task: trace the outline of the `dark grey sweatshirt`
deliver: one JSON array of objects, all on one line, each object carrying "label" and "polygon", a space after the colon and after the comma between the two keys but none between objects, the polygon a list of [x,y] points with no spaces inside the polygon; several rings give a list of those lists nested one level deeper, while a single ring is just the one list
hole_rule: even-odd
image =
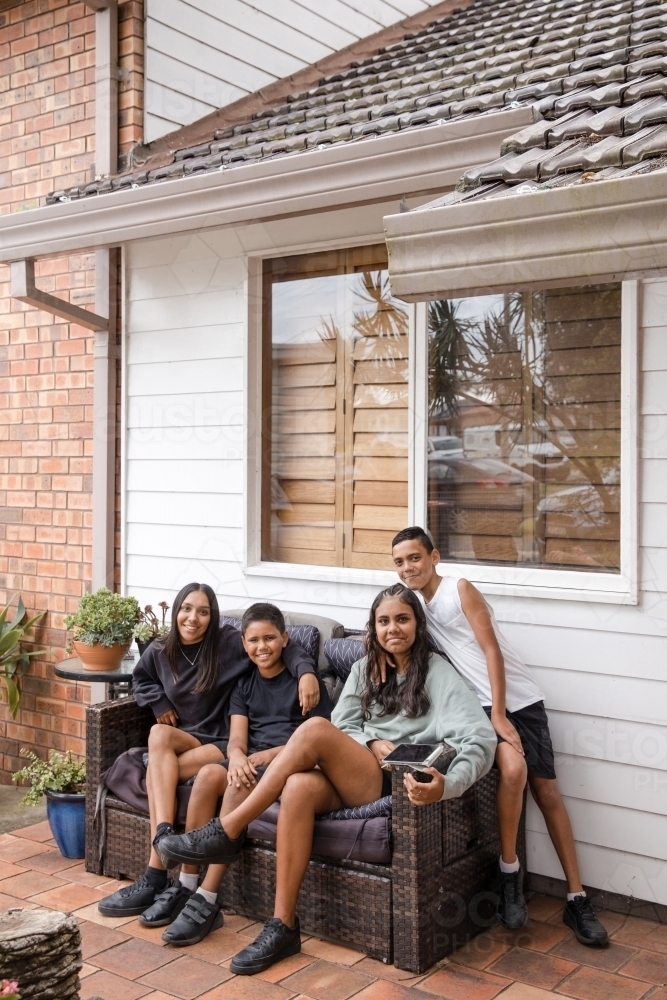
[{"label": "dark grey sweatshirt", "polygon": [[[156,718],[173,708],[178,716],[178,728],[190,733],[203,743],[227,741],[229,733],[229,699],[238,679],[255,668],[244,651],[240,632],[228,623],[220,627],[219,671],[214,687],[207,694],[192,694],[196,684],[198,664],[192,666],[179,650],[177,661],[178,678],[174,678],[160,640],[153,641],[136,664],[133,674],[133,692],[139,706],[150,706]],[[283,661],[290,672],[299,679],[303,673],[316,673],[313,661],[303,648],[290,640],[283,652]],[[201,644],[187,645],[188,658],[193,661]]]}]

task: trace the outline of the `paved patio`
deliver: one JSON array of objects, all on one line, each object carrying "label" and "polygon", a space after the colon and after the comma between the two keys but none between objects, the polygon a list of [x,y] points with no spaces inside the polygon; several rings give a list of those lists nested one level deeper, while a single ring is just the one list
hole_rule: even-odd
[{"label": "paved patio", "polygon": [[44,906],[75,913],[80,922],[83,942],[82,1000],[98,996],[106,1000],[293,1000],[428,1000],[429,996],[458,1000],[553,1000],[555,995],[587,1000],[667,1000],[667,926],[606,911],[601,916],[613,939],[610,948],[597,951],[581,947],[562,923],[560,901],[538,894],[529,903],[531,921],[523,931],[511,933],[497,926],[419,978],[370,959],[359,952],[312,938],[304,938],[302,953],[253,978],[234,977],[228,969],[231,956],[253,938],[259,925],[239,916],[225,915],[225,926],[195,947],[175,950],[162,944],[159,930],[144,930],[136,919],[112,920],[98,915],[97,901],[117,888],[118,882],[86,873],[82,863],[63,858],[53,843],[47,822],[0,835],[0,908]]}]

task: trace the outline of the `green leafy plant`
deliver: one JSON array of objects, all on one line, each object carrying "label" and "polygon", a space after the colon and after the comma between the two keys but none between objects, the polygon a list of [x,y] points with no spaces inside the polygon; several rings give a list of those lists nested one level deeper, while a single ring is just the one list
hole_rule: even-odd
[{"label": "green leafy plant", "polygon": [[132,640],[135,628],[140,619],[140,607],[135,597],[126,597],[110,591],[106,588],[101,588],[95,593],[84,595],[80,600],[78,609],[75,614],[65,616],[64,623],[67,629],[73,632],[73,640],[91,646],[98,644],[108,648],[116,644],[129,645]]},{"label": "green leafy plant", "polygon": [[0,676],[5,682],[9,707],[12,718],[16,718],[20,703],[22,679],[29,667],[31,657],[44,654],[48,650],[42,649],[27,651],[21,645],[27,632],[37,621],[43,617],[43,613],[26,621],[26,608],[20,596],[17,603],[17,610],[13,620],[8,623],[9,604],[0,614]]},{"label": "green leafy plant", "polygon": [[55,751],[51,751],[47,761],[40,758],[32,751],[22,748],[21,755],[29,759],[30,763],[13,775],[13,781],[28,783],[30,787],[20,805],[37,805],[46,791],[74,793],[84,793],[86,769],[85,761],[78,760],[70,750],[63,755]]},{"label": "green leafy plant", "polygon": [[169,606],[165,601],[161,601],[158,605],[162,613],[160,622],[151,605],[146,605],[140,613],[140,619],[138,624],[134,630],[134,638],[143,643],[148,643],[150,640],[167,634],[170,628],[165,623],[166,616]]}]

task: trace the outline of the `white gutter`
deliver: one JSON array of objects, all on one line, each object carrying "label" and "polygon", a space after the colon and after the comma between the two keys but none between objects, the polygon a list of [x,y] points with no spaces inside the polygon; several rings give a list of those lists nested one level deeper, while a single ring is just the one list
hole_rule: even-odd
[{"label": "white gutter", "polygon": [[667,269],[667,223],[664,210],[667,197],[667,171],[579,184],[568,187],[473,201],[384,217],[392,293],[411,302],[451,296],[459,297],[517,288],[536,289],[576,283],[580,284],[638,278]]},{"label": "white gutter", "polygon": [[252,223],[401,198],[405,195],[437,193],[453,185],[467,168],[497,158],[501,141],[533,120],[530,108],[520,108],[317,150],[308,151],[207,174],[195,175],[5,216],[0,220],[0,260],[5,261],[31,256],[61,253],[84,248],[112,246],[130,241],[181,232]]}]

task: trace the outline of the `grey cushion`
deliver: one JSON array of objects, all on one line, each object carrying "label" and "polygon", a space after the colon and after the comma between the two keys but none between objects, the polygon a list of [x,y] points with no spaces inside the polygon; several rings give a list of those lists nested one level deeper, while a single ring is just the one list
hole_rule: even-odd
[{"label": "grey cushion", "polygon": [[325,641],[324,646],[324,653],[331,668],[337,677],[345,684],[353,663],[365,656],[365,645],[361,639],[354,637],[346,637],[344,638],[332,638]]},{"label": "grey cushion", "polygon": [[[316,818],[312,854],[316,856],[340,860],[349,860],[380,864],[388,864],[391,860],[391,815],[376,815],[370,818],[344,819]],[[279,803],[274,803],[256,820],[251,823],[248,829],[248,838],[276,843],[276,827],[279,810]]]}]

